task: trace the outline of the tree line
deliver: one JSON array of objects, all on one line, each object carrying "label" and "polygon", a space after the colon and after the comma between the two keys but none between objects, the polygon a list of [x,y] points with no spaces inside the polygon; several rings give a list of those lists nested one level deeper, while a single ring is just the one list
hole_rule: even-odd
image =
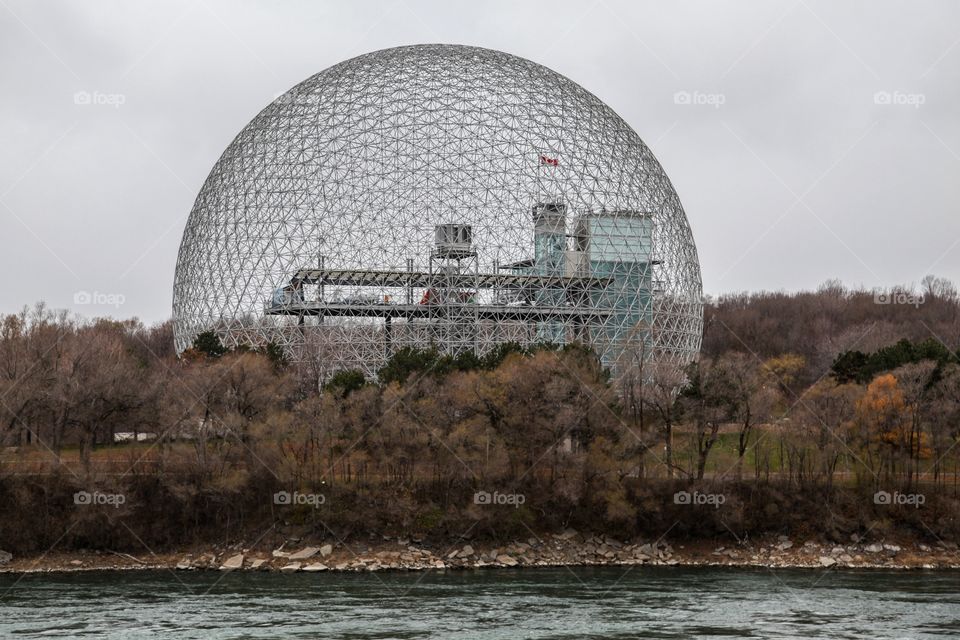
[{"label": "tree line", "polygon": [[[913,307],[868,301],[868,291],[847,291],[832,283],[813,293],[744,295],[706,303],[704,349],[698,361],[682,369],[661,362],[615,379],[585,346],[504,345],[487,354],[445,355],[433,350],[399,349],[372,381],[358,371],[328,372],[312,358],[294,361],[273,343],[228,351],[213,332],[201,334],[180,358],[174,353],[171,322],[148,327],[135,320],[82,320],[40,305],[0,318],[0,489],[25,518],[56,518],[58,500],[48,481],[70,487],[123,482],[170,505],[178,526],[193,530],[239,516],[226,505],[243,505],[247,519],[264,518],[274,507],[249,497],[274,490],[309,489],[341,497],[329,503],[326,517],[344,527],[402,526],[410,530],[449,529],[468,521],[490,530],[521,529],[545,521],[631,530],[679,521],[688,529],[775,526],[777,513],[810,518],[829,491],[871,492],[890,487],[918,487],[948,499],[955,523],[960,427],[957,296],[944,281],[929,281],[923,304]],[[687,515],[660,498],[690,484],[712,483],[740,496],[721,513]],[[477,490],[524,493],[524,507],[505,514],[482,510],[469,499]],[[38,510],[22,497],[41,491],[49,508]],[[116,444],[116,434],[133,432],[132,444]],[[137,535],[174,536],[171,527]]]}]

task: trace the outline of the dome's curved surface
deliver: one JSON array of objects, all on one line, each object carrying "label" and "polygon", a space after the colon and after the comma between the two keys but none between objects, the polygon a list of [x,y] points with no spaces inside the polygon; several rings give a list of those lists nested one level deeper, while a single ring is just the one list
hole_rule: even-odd
[{"label": "dome's curved surface", "polygon": [[[628,341],[644,353],[678,362],[688,362],[699,349],[702,327],[700,270],[693,238],[677,194],[652,152],[616,113],[576,83],[536,63],[500,52],[464,46],[420,45],[377,51],[340,63],[305,80],[272,102],[243,129],[216,163],[197,197],[186,226],[176,268],[173,309],[178,353],[188,347],[199,332],[215,328],[228,344],[276,342],[302,357],[304,345],[317,344],[332,368],[354,366],[373,372],[391,350],[406,344],[484,351],[499,341],[589,341],[611,362],[621,356]],[[470,226],[469,238],[461,235],[456,251],[437,250],[435,228],[442,224]],[[455,274],[454,280],[436,281],[437,274]]]}]

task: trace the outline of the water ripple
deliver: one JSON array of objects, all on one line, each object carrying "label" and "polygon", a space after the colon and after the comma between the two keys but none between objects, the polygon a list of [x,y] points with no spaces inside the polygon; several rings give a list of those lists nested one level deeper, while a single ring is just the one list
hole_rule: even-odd
[{"label": "water ripple", "polygon": [[567,568],[419,573],[349,574],[191,573],[143,572],[52,574],[0,577],[0,638],[91,637],[119,640],[156,636],[208,640],[259,640],[271,638],[344,638],[360,640],[413,640],[439,638],[446,640],[680,638],[844,638],[857,639],[930,638],[959,634],[960,572],[835,571],[828,573],[707,568],[638,567],[628,570],[613,568]]}]

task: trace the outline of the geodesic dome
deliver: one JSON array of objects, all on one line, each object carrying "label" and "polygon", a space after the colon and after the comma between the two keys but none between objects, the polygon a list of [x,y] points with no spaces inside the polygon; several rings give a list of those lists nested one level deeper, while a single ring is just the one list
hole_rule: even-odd
[{"label": "geodesic dome", "polygon": [[500,52],[465,46],[421,45],[377,51],[348,60],[310,77],[273,101],[241,131],[217,162],[198,195],[184,231],[174,280],[175,347],[181,353],[201,331],[216,330],[226,345],[277,343],[293,358],[319,357],[329,369],[358,368],[373,374],[392,352],[403,346],[434,346],[444,352],[486,351],[501,342],[582,342],[593,346],[607,364],[621,369],[647,359],[685,364],[698,353],[702,331],[701,277],[694,241],[677,194],[652,152],[616,113],[576,83],[536,63]]}]

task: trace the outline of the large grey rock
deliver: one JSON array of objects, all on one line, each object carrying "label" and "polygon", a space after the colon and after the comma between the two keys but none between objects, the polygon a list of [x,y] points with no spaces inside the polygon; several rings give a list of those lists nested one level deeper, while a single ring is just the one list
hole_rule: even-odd
[{"label": "large grey rock", "polygon": [[244,554],[237,554],[226,559],[220,567],[221,570],[229,571],[239,569],[243,566]]},{"label": "large grey rock", "polygon": [[294,561],[299,561],[309,559],[316,555],[316,554],[320,552],[320,549],[316,547],[307,547],[299,551],[293,553],[289,556],[289,560]]},{"label": "large grey rock", "polygon": [[619,549],[623,547],[623,543],[615,539],[608,536],[605,536],[604,540],[606,544],[614,548],[615,549]]},{"label": "large grey rock", "polygon": [[301,563],[297,562],[293,562],[284,566],[280,568],[280,571],[284,573],[291,573],[295,572],[300,571],[301,567]]},{"label": "large grey rock", "polygon": [[325,558],[332,554],[333,548],[331,544],[326,544],[321,546],[319,550],[320,555]]}]

